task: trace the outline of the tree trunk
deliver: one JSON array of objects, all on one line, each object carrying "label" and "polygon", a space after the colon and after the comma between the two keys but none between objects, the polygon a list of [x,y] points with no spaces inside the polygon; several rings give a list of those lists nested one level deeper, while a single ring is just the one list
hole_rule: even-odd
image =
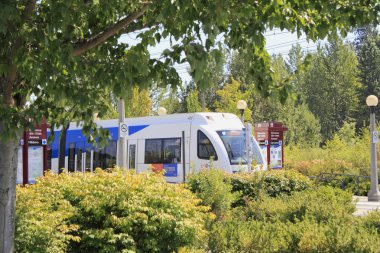
[{"label": "tree trunk", "polygon": [[203,113],[206,109],[206,105],[204,91],[201,91],[199,94],[200,102],[201,106],[201,110]]},{"label": "tree trunk", "polygon": [[[18,140],[0,141],[0,253],[14,253],[15,216],[16,190],[16,179],[18,156]],[[0,120],[0,134],[3,130],[2,123]]]}]

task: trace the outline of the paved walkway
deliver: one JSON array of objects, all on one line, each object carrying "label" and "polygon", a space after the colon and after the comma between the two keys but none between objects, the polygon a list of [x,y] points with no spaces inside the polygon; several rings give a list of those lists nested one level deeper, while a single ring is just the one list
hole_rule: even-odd
[{"label": "paved walkway", "polygon": [[362,216],[367,214],[368,212],[372,210],[376,210],[380,211],[380,202],[375,202],[371,201],[371,202],[368,201],[368,197],[362,196],[353,196],[353,201],[358,200],[357,204],[356,202],[357,211],[353,214],[357,216]]}]

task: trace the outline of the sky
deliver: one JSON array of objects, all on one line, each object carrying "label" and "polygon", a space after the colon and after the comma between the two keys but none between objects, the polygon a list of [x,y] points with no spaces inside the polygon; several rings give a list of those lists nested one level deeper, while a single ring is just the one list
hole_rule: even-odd
[{"label": "sky", "polygon": [[[265,34],[266,40],[266,48],[269,54],[272,55],[276,54],[276,55],[280,54],[286,59],[292,46],[297,44],[297,43],[301,45],[302,49],[306,52],[316,52],[318,43],[325,44],[326,40],[321,41],[317,41],[316,43],[307,40],[305,34],[298,38],[296,33],[292,33],[286,30],[282,31],[278,29],[273,30],[269,31]],[[152,58],[156,58],[160,56],[164,49],[170,48],[170,41],[167,37],[154,47],[147,48],[151,54]],[[188,63],[182,63],[184,64],[175,65],[175,67],[182,80],[185,82],[189,82],[191,79],[191,77],[186,70],[190,67]],[[140,32],[135,32],[123,35],[120,40],[122,42],[127,43],[132,46],[137,44],[141,40],[137,36]],[[354,41],[354,34],[350,33],[345,40],[348,41]]]}]

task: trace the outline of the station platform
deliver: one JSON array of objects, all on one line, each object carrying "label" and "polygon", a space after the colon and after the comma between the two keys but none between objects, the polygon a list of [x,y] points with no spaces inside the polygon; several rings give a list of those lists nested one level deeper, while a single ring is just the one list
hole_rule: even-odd
[{"label": "station platform", "polygon": [[380,213],[380,202],[368,201],[368,197],[364,196],[353,196],[353,201],[357,201],[356,205],[357,209],[354,215],[359,216],[363,216],[367,214],[369,212],[373,210],[378,210]]}]

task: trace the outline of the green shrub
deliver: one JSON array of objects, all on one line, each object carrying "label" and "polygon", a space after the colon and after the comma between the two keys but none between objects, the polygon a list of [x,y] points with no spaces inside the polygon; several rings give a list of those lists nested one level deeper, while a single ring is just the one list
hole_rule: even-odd
[{"label": "green shrub", "polygon": [[379,252],[380,242],[378,235],[373,231],[357,225],[358,223],[347,224],[336,223],[333,221],[326,223],[319,223],[309,219],[293,223],[276,220],[271,222],[254,220],[242,221],[237,218],[232,220],[218,221],[213,227],[210,233],[210,241],[209,246],[211,252],[279,252],[288,253],[303,252],[307,253],[312,252]]},{"label": "green shrub", "polygon": [[211,252],[379,252],[380,246],[379,234],[380,214],[375,212],[371,218],[359,218],[352,215],[355,210],[350,193],[341,190],[328,187],[322,187],[317,189],[300,192],[280,198],[272,198],[264,196],[258,200],[247,203],[247,207],[237,207],[231,213],[230,218],[214,223],[210,232],[209,246]]},{"label": "green shrub", "polygon": [[367,196],[370,189],[370,179],[368,178],[359,178],[359,185],[357,181],[358,177],[351,175],[325,175],[324,178],[320,178],[320,177],[316,179],[316,183],[321,186],[330,186],[336,188],[345,189],[343,190],[348,191],[356,195],[363,196]]},{"label": "green shrub", "polygon": [[321,148],[287,147],[285,149],[285,167],[287,168],[294,169],[308,176],[318,176],[322,173],[329,173],[348,174],[368,176],[370,172],[369,168],[370,162],[370,138],[369,129],[363,129],[361,135],[351,136],[347,139],[347,134],[343,132],[339,132]]},{"label": "green shrub", "polygon": [[202,204],[210,206],[212,211],[219,219],[224,217],[228,212],[231,207],[231,204],[236,201],[238,197],[238,193],[232,193],[232,189],[231,182],[229,177],[226,173],[221,170],[215,169],[211,169],[209,170],[203,170],[196,174],[191,174],[187,179],[188,186],[191,191],[197,195],[202,200]]},{"label": "green shrub", "polygon": [[207,213],[208,208],[199,205],[200,201],[189,191],[181,185],[167,184],[161,176],[144,174],[134,175],[129,172],[116,170],[111,173],[100,171],[92,174],[88,173],[49,175],[43,178],[35,185],[23,188],[18,188],[17,195],[16,224],[16,252],[168,252],[177,251],[182,247],[194,248],[198,246],[202,247],[207,234],[205,227],[205,221],[212,217]]},{"label": "green shrub", "polygon": [[372,211],[370,212],[365,216],[361,218],[362,223],[364,227],[376,230],[380,237],[380,210],[376,210],[378,211]]},{"label": "green shrub", "polygon": [[355,211],[355,206],[352,202],[352,195],[347,192],[329,187],[321,187],[319,188],[295,193],[290,196],[282,198],[275,198],[263,197],[256,201],[249,202],[246,209],[246,217],[258,220],[271,220],[292,221],[290,222],[300,221],[311,218],[317,222],[326,222],[330,220],[341,220],[345,221],[351,219],[352,215]]},{"label": "green shrub", "polygon": [[232,189],[233,192],[241,192],[241,197],[238,202],[234,203],[237,205],[243,205],[246,200],[253,199],[258,199],[259,196],[264,195],[271,197],[288,196],[295,192],[302,191],[308,189],[312,186],[312,182],[308,178],[297,172],[289,170],[273,170],[269,171],[249,173],[241,173],[233,174],[229,176],[231,181]]}]

